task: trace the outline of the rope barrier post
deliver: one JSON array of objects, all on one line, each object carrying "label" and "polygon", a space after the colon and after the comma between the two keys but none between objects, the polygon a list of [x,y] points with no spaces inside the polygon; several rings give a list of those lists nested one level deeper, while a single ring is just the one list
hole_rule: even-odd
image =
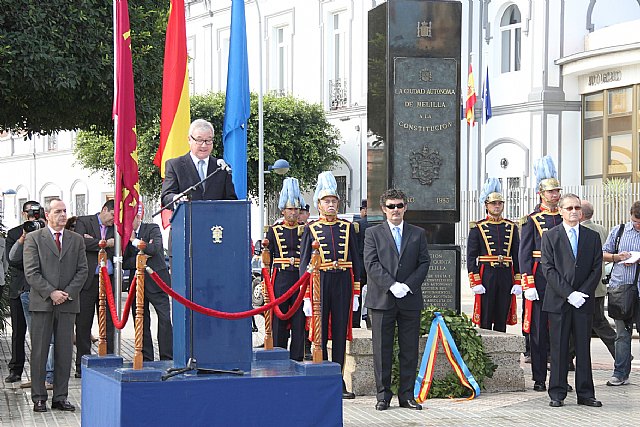
[{"label": "rope barrier post", "polygon": [[147,245],[143,240],[138,245],[139,251],[136,258],[136,299],[135,320],[134,324],[135,330],[135,344],[133,362],[133,370],[139,370],[143,368],[143,356],[142,352],[143,344],[144,305],[144,285],[147,256],[144,252]]},{"label": "rope barrier post", "polygon": [[[265,322],[265,329],[264,350],[273,350],[272,322],[272,315],[273,311],[271,309],[264,312]],[[268,248],[269,242],[268,238],[261,241],[262,247],[262,262],[267,270],[270,268],[271,260],[270,250]],[[264,300],[264,304],[266,305],[270,303],[269,293],[266,287],[266,283],[263,277],[262,283],[263,289],[262,289]]]},{"label": "rope barrier post", "polygon": [[319,268],[320,262],[320,256],[319,252],[320,244],[317,240],[312,243],[313,252],[312,250],[311,262],[313,266],[312,281],[312,306],[313,314],[312,318],[313,324],[313,342],[312,359],[313,363],[321,363],[323,360],[322,348],[321,313],[321,297],[320,274]]},{"label": "rope barrier post", "polygon": [[99,356],[105,356],[107,353],[106,326],[106,297],[105,286],[106,286],[102,272],[102,267],[107,266],[107,256],[105,248],[107,244],[106,240],[100,240],[98,245],[100,248],[98,255],[98,265],[100,266],[99,275],[99,300],[98,323],[99,334],[98,353]]}]

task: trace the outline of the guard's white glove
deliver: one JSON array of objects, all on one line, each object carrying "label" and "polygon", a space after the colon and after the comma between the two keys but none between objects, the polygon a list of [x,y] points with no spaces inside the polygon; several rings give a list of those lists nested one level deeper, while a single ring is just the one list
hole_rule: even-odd
[{"label": "guard's white glove", "polygon": [[359,300],[357,296],[354,296],[353,299],[352,311],[355,312],[358,310],[359,306]]},{"label": "guard's white glove", "polygon": [[312,307],[311,302],[309,298],[304,298],[303,301],[303,312],[306,317],[311,317],[312,315]]},{"label": "guard's white glove", "polygon": [[586,298],[589,298],[588,294],[582,293],[584,292],[574,291],[569,295],[567,299],[570,304],[576,308],[580,308],[586,301]]},{"label": "guard's white glove", "polygon": [[531,288],[524,291],[524,295],[526,299],[531,301],[538,300],[539,300],[539,296],[536,289],[535,288]]},{"label": "guard's white glove", "polygon": [[511,290],[511,294],[518,296],[522,294],[522,286],[520,285],[513,285]]},{"label": "guard's white glove", "polygon": [[393,294],[396,298],[402,298],[406,295],[407,291],[403,288],[402,284],[398,282],[396,282],[392,285],[391,285],[389,289]]},{"label": "guard's white glove", "polygon": [[486,290],[484,286],[482,284],[474,286],[471,288],[474,294],[478,295],[486,293]]}]

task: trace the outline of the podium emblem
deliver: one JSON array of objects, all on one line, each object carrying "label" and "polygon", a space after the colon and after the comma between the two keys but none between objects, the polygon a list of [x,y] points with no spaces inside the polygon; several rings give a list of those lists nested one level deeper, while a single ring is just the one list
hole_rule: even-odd
[{"label": "podium emblem", "polygon": [[213,243],[222,243],[223,231],[223,227],[218,225],[211,227],[212,235],[212,239]]}]

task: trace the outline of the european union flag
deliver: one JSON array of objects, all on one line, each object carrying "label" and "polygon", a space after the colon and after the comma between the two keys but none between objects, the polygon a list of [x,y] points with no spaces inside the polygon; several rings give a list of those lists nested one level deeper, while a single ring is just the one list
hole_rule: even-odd
[{"label": "european union flag", "polygon": [[491,98],[490,97],[489,80],[488,67],[487,67],[484,86],[483,91],[483,102],[484,106],[483,111],[486,124],[492,116]]},{"label": "european union flag", "polygon": [[245,11],[244,0],[232,0],[231,13],[230,41],[223,134],[224,159],[231,166],[233,173],[233,181],[238,199],[246,199],[247,195],[247,122],[250,115],[250,101]]}]

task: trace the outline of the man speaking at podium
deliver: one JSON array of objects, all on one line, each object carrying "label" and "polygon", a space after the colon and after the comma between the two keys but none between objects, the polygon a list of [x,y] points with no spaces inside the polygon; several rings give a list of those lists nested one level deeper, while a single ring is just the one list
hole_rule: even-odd
[{"label": "man speaking at podium", "polygon": [[167,160],[165,167],[165,178],[162,185],[161,199],[162,205],[166,206],[178,198],[181,193],[202,180],[217,170],[221,169],[191,193],[191,200],[236,200],[237,196],[232,181],[231,170],[224,160],[211,156],[213,145],[214,128],[211,123],[203,119],[197,119],[191,123],[189,130],[189,140],[190,152],[182,156]]}]

